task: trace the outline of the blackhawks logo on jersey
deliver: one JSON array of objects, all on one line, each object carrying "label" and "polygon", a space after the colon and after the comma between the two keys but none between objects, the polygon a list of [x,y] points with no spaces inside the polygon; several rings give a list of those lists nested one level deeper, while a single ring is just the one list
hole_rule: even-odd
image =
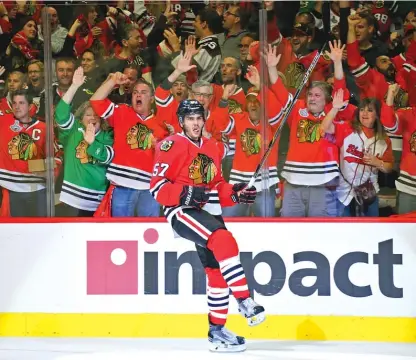
[{"label": "blackhawks logo on jersey", "polygon": [[85,164],[89,163],[94,164],[96,163],[96,160],[87,153],[87,149],[89,145],[85,140],[82,140],[78,145],[76,148],[76,155],[75,153],[76,158],[80,160],[81,164]]},{"label": "blackhawks logo on jersey", "polygon": [[375,3],[375,7],[379,9],[379,8],[383,8],[385,4],[384,5],[384,0],[376,0]]},{"label": "blackhawks logo on jersey", "polygon": [[416,154],[416,131],[414,132],[413,132],[411,136],[409,141],[410,145],[410,151]]},{"label": "blackhawks logo on jersey", "polygon": [[34,158],[37,154],[37,147],[34,141],[31,136],[25,133],[19,133],[10,140],[8,144],[8,152],[13,160],[29,160]]},{"label": "blackhawks logo on jersey", "polygon": [[[393,102],[394,109],[398,109],[407,107],[408,105],[408,93],[401,88],[399,86],[399,90],[395,96]],[[384,100],[388,99],[387,98],[387,92],[384,97]]]},{"label": "blackhawks logo on jersey", "polygon": [[254,155],[259,153],[261,149],[261,135],[256,130],[248,128],[240,135],[240,138],[243,152],[248,156]]},{"label": "blackhawks logo on jersey", "polygon": [[167,152],[168,151],[172,148],[174,142],[170,140],[167,140],[163,141],[160,147],[160,150],[163,151]]},{"label": "blackhawks logo on jersey", "polygon": [[287,67],[285,72],[284,74],[286,81],[285,86],[291,88],[298,88],[302,81],[305,72],[305,68],[302,63],[294,62]]},{"label": "blackhawks logo on jersey", "polygon": [[320,122],[315,122],[311,120],[307,119],[301,119],[298,124],[297,130],[297,134],[298,142],[301,143],[307,142],[312,143],[319,141],[321,138],[320,126]]},{"label": "blackhawks logo on jersey", "polygon": [[214,163],[214,162],[211,158],[204,154],[199,153],[197,157],[193,160],[189,167],[189,178],[192,179],[195,185],[202,184],[208,184],[214,179],[218,172],[218,170]]},{"label": "blackhawks logo on jersey", "polygon": [[229,99],[228,101],[229,107],[229,114],[241,113],[242,112],[242,108],[241,104],[237,102],[237,101],[233,99]]},{"label": "blackhawks logo on jersey", "polygon": [[138,122],[137,124],[130,128],[126,136],[126,140],[131,149],[139,149],[144,150],[152,148],[152,142],[153,138],[152,131],[146,126]]}]

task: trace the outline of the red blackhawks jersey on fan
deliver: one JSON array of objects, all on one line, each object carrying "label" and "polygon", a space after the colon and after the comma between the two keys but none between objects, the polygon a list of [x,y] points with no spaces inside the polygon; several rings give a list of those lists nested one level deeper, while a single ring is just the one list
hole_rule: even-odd
[{"label": "red blackhawks jersey on fan", "polygon": [[[182,132],[176,113],[179,105],[179,103],[174,97],[169,90],[164,89],[162,86],[157,86],[155,93],[155,97],[157,108],[157,115],[166,123],[173,126],[176,134]],[[213,106],[208,112],[206,119],[205,128],[217,141],[221,141],[221,131],[225,130],[229,122],[229,115],[228,117],[229,108],[227,107]]]},{"label": "red blackhawks jersey on fan", "polygon": [[[237,87],[235,92],[228,98],[229,106],[229,113],[232,114],[238,112],[244,111],[246,104],[246,96],[243,89],[241,87]],[[213,88],[213,97],[210,106],[211,111],[220,104],[219,103],[223,95],[224,89],[224,85],[212,84]]]},{"label": "red blackhawks jersey on fan", "polygon": [[151,181],[151,194],[163,207],[164,213],[169,222],[175,213],[184,208],[180,203],[180,196],[185,185],[199,187],[205,187],[209,189],[210,193],[210,197],[208,202],[202,209],[213,215],[222,215],[221,206],[230,206],[235,204],[231,201],[232,186],[223,180],[221,169],[221,162],[225,152],[224,144],[218,142],[213,139],[209,139],[202,137],[198,143],[191,141],[188,137],[181,133],[169,137],[157,145],[153,175]]},{"label": "red blackhawks jersey on fan", "polygon": [[[278,37],[275,43],[277,46],[277,53],[281,55],[281,58],[277,67],[279,71],[283,73],[286,79],[286,86],[287,90],[294,94],[302,81],[305,73],[311,64],[318,51],[316,50],[305,55],[298,56],[294,53],[289,39],[283,37],[279,30],[278,33]],[[325,81],[325,75],[331,62],[326,56],[320,56],[315,68],[308,82],[317,81]],[[300,99],[305,98],[306,86],[302,92],[301,91]]]},{"label": "red blackhawks jersey on fan", "polygon": [[[284,167],[280,175],[287,180],[290,184],[315,186],[324,184],[339,176],[339,170],[338,166],[339,158],[339,154],[338,147],[333,143],[331,139],[321,135],[320,130],[320,125],[328,111],[332,108],[332,104],[327,104],[323,112],[317,116],[308,112],[306,100],[298,100],[292,110],[287,122],[290,128],[290,132],[289,149]],[[272,89],[281,103],[286,103],[289,95],[280,79],[276,82],[281,88],[273,87]],[[340,111],[335,119],[335,122],[351,119],[351,107],[347,107],[344,111]],[[345,86],[345,80],[335,80],[334,87],[334,92]]]},{"label": "red blackhawks jersey on fan", "polygon": [[[230,175],[230,183],[233,184],[244,182],[248,183],[253,175],[262,157],[265,146],[264,141],[262,138],[263,126],[260,122],[258,124],[254,124],[249,117],[249,113],[244,111],[230,115],[230,124],[224,134],[226,135],[234,130],[236,138],[235,152],[232,169]],[[281,120],[283,111],[283,107],[280,103],[272,91],[268,90],[267,94],[268,98],[267,104],[268,108],[268,125],[266,130],[267,134],[267,141],[270,142]],[[268,188],[279,182],[277,169],[278,155],[278,142],[277,140],[267,160],[269,175],[268,184],[264,185]],[[254,184],[257,191],[262,191],[262,180],[259,176]],[[292,97],[288,97],[288,102],[283,106],[287,106]],[[277,85],[276,91],[279,91],[277,82],[273,87]],[[262,102],[260,95],[259,101]]]},{"label": "red blackhawks jersey on fan", "polygon": [[132,107],[125,104],[117,105],[107,99],[102,100],[91,100],[90,103],[94,110],[99,116],[108,121],[110,126],[114,128],[114,144],[113,146],[115,154],[113,161],[109,166],[107,172],[107,177],[113,184],[129,188],[138,189],[149,189],[149,185],[153,166],[154,150],[152,146],[152,136],[161,141],[167,135],[167,131],[163,128],[158,117],[152,114],[146,118],[143,118],[134,111]]},{"label": "red blackhawks jersey on fan", "polygon": [[[240,87],[238,87],[235,92],[235,93],[230,96],[228,100],[229,105],[228,108],[228,113],[231,114],[241,113],[245,110],[246,106],[246,96],[243,89]],[[214,110],[218,105],[223,94],[224,89],[224,85],[213,84],[214,93],[212,101],[210,105],[210,109]],[[227,155],[235,155],[236,139],[236,134],[235,129],[229,133],[227,132],[228,141],[229,145],[229,150]]]},{"label": "red blackhawks jersey on fan", "polygon": [[392,20],[391,18],[389,9],[385,6],[384,1],[373,1],[374,5],[372,8],[372,13],[377,20],[378,22],[378,31],[380,34],[380,36],[383,41],[387,40],[390,33],[390,29],[392,24]]},{"label": "red blackhawks jersey on fan", "polygon": [[[361,55],[357,41],[353,43],[347,44],[348,58],[348,65],[356,81],[356,83],[360,90],[361,99],[370,97],[374,97],[381,101],[383,101],[387,93],[389,85],[383,74],[382,74],[375,69],[371,68]],[[401,76],[402,72],[398,72],[396,76],[396,81],[400,86],[402,90],[398,94],[395,99],[395,103],[396,107],[403,107],[407,106],[408,97],[405,91],[407,88],[404,78]]]},{"label": "red blackhawks jersey on fan", "polygon": [[41,159],[45,159],[46,123],[34,120],[28,124],[24,124],[14,118],[13,114],[5,114],[0,111],[0,186],[12,191],[19,192],[34,192],[45,188],[45,179],[35,174],[29,172],[29,168],[28,161]]},{"label": "red blackhawks jersey on fan", "polygon": [[387,106],[385,107],[391,110],[383,116],[381,118],[383,124],[388,131],[394,134],[399,134],[403,135],[403,147],[400,166],[400,175],[396,182],[396,186],[397,190],[413,195],[416,195],[416,107],[399,109],[395,114],[392,108]]},{"label": "red blackhawks jersey on fan", "polygon": [[395,67],[397,71],[400,71],[403,67],[403,65],[407,62],[406,57],[404,53],[400,53],[400,54],[392,58],[391,59],[391,60]]},{"label": "red blackhawks jersey on fan", "polygon": [[[358,46],[358,42],[347,44],[348,58],[348,64],[351,71],[356,80],[356,83],[360,90],[361,99],[375,97],[381,102],[383,102],[386,96],[388,90],[389,84],[383,75],[375,69],[369,67],[369,65],[361,55]],[[399,108],[408,106],[409,95],[406,91],[407,87],[406,81],[402,75],[405,70],[403,69],[396,73],[396,82],[400,85],[400,89],[394,100],[395,107]],[[402,139],[400,135],[388,134],[392,142],[393,150],[402,150]]]},{"label": "red blackhawks jersey on fan", "polygon": [[[6,114],[12,114],[13,110],[12,109],[12,103],[10,99],[9,100],[9,95],[6,97],[4,97],[0,99],[0,111]],[[38,110],[38,108],[35,104],[31,104],[29,108],[29,116],[34,117],[35,117],[36,114]]]}]

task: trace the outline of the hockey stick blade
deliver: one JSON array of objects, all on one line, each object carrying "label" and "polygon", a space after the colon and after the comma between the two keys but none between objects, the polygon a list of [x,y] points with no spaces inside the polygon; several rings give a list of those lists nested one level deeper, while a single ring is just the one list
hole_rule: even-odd
[{"label": "hockey stick blade", "polygon": [[271,152],[275,143],[280,135],[287,120],[298,98],[304,87],[308,81],[310,76],[324,51],[326,47],[327,43],[325,42],[321,49],[315,56],[312,62],[304,76],[302,82],[299,86],[294,95],[292,100],[282,115],[283,118],[280,124],[268,146],[268,147],[249,182],[247,187],[249,188],[253,186],[263,166]]}]

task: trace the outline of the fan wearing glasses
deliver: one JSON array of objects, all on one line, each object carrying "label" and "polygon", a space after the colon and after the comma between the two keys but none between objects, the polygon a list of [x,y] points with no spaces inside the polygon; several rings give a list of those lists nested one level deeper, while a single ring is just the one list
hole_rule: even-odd
[{"label": "fan wearing glasses", "polygon": [[224,33],[219,34],[218,38],[222,53],[223,58],[228,57],[240,58],[240,51],[239,46],[242,38],[249,33],[245,28],[247,24],[249,18],[247,13],[244,9],[237,5],[230,5],[223,15],[223,25]]}]

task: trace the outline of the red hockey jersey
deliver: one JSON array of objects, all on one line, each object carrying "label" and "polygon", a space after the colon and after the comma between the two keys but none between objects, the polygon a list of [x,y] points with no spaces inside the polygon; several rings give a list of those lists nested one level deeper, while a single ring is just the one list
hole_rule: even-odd
[{"label": "red hockey jersey", "polygon": [[[339,176],[339,171],[338,167],[339,159],[339,154],[338,147],[329,139],[326,136],[322,137],[320,133],[320,125],[328,111],[332,108],[332,104],[327,104],[323,112],[317,116],[308,112],[306,100],[298,100],[292,110],[287,122],[290,129],[289,149],[284,167],[281,174],[289,183],[297,185],[306,185],[313,186],[326,184],[333,179]],[[275,84],[279,84],[280,88],[274,87],[272,89],[281,103],[285,103],[290,96],[280,80]],[[335,120],[337,123],[341,119],[345,120],[351,117],[351,108],[347,107],[344,111],[340,111]],[[334,84],[334,92],[345,85],[345,81],[340,81],[336,80]]]},{"label": "red hockey jersey", "polygon": [[[246,106],[246,96],[243,89],[241,87],[236,89],[236,92],[230,96],[228,100],[229,104],[228,109],[229,114],[235,114],[240,113],[245,110]],[[213,110],[217,107],[222,97],[224,89],[224,85],[213,84],[214,93],[213,98],[210,105],[210,109]],[[236,139],[236,134],[235,129],[227,134],[228,142],[229,146],[229,150],[227,155],[235,155]]]},{"label": "red hockey jersey", "polygon": [[230,206],[235,204],[231,201],[232,185],[226,183],[222,176],[221,167],[221,162],[225,152],[223,144],[211,139],[202,137],[198,145],[183,134],[177,134],[167,138],[158,145],[155,154],[155,159],[154,168],[151,181],[151,194],[163,207],[164,213],[169,221],[179,211],[184,207],[180,203],[180,195],[185,185],[209,188],[210,196],[208,203],[202,209],[213,215],[221,215],[221,206]]},{"label": "red hockey jersey", "polygon": [[[4,113],[5,114],[11,114],[13,113],[11,100],[7,97],[0,98],[0,111]],[[31,104],[29,108],[29,113],[30,117],[35,117],[36,114],[38,110],[38,108],[35,104]]]},{"label": "red hockey jersey", "polygon": [[399,177],[396,181],[396,186],[397,190],[416,196],[416,107],[399,109],[394,114],[394,110],[390,107],[386,106],[390,111],[388,112],[384,112],[384,116],[381,117],[381,120],[386,129],[393,134],[403,134],[403,149],[400,166],[400,173]]},{"label": "red hockey jersey", "polygon": [[[246,111],[230,115],[230,124],[224,133],[227,134],[234,130],[236,135],[235,156],[234,154],[233,164],[230,175],[230,184],[244,182],[248,183],[253,175],[262,157],[265,147],[265,141],[262,137],[262,132],[265,131],[267,135],[266,139],[269,143],[272,140],[274,133],[280,124],[284,108],[289,104],[289,100],[283,107],[271,90],[268,90],[267,109],[268,124],[267,129],[263,130],[263,123],[254,124]],[[268,158],[267,163],[269,174],[268,183],[264,185],[267,189],[279,182],[277,169],[278,157],[278,148],[279,140],[277,140],[272,151]],[[256,190],[259,192],[266,189],[262,188],[262,177],[257,177],[255,184]],[[279,86],[277,82],[273,87],[277,86],[276,91],[279,91]],[[260,95],[259,101],[262,102]]]},{"label": "red hockey jersey", "polygon": [[[41,159],[45,159],[46,123],[35,120],[28,124],[24,124],[14,118],[13,114],[5,114],[0,111],[0,186],[12,191],[19,192],[34,192],[45,188],[45,178],[33,173],[29,172],[29,161]],[[56,158],[55,161],[61,164],[61,159]]]},{"label": "red hockey jersey", "polygon": [[[222,143],[222,135],[224,131],[226,131],[227,127],[229,124],[229,116],[228,107],[221,107],[217,106],[212,111],[208,111],[208,114],[206,119],[205,128],[208,133],[210,133],[213,138],[218,141]],[[228,155],[231,148],[231,145],[228,151]]]},{"label": "red hockey jersey", "polygon": [[[360,95],[361,99],[375,97],[381,102],[383,102],[387,93],[389,85],[383,74],[370,67],[360,53],[358,42],[347,44],[348,58],[348,65],[352,73],[356,80],[356,83],[360,90]],[[408,93],[406,92],[407,86],[404,80],[403,76],[399,76],[405,71],[403,69],[397,73],[396,80],[400,86],[400,90],[394,99],[395,107],[398,108],[408,106]],[[402,146],[402,141],[401,137],[393,134],[388,134],[392,142],[393,150],[401,150]]]},{"label": "red hockey jersey", "polygon": [[109,166],[107,172],[107,177],[113,184],[129,188],[138,189],[149,189],[149,185],[153,166],[154,149],[152,145],[152,137],[161,140],[168,135],[167,131],[163,128],[159,118],[152,114],[144,119],[129,106],[125,104],[116,105],[107,99],[102,100],[91,100],[90,103],[97,115],[108,121],[110,126],[114,128],[114,149],[115,155],[113,161]]},{"label": "red hockey jersey", "polygon": [[[240,87],[238,87],[235,92],[235,93],[230,96],[228,100],[229,102],[229,113],[232,114],[238,112],[244,111],[246,104],[246,96],[243,89]],[[214,92],[213,93],[213,98],[210,105],[210,109],[212,110],[219,105],[219,103],[223,95],[224,85],[212,84]]]},{"label": "red hockey jersey", "polygon": [[377,20],[378,22],[378,30],[381,40],[384,41],[388,40],[388,38],[390,34],[390,29],[392,24],[392,20],[389,9],[384,5],[384,1],[374,1],[374,5],[372,8],[372,13]]},{"label": "red hockey jersey", "polygon": [[392,58],[391,59],[397,71],[400,71],[403,67],[404,63],[406,62],[406,58],[404,54],[405,53],[400,53],[400,54]]},{"label": "red hockey jersey", "polygon": [[416,106],[416,63],[412,63],[408,62],[403,64],[403,68],[401,71],[403,72],[405,80],[405,83],[407,87],[409,98],[408,97],[408,102],[409,106],[414,107]]},{"label": "red hockey jersey", "polygon": [[[169,90],[165,89],[161,86],[157,86],[155,93],[155,97],[157,108],[157,116],[162,119],[165,123],[173,126],[175,130],[175,133],[181,133],[182,129],[179,124],[177,116],[177,111],[179,103],[174,97]],[[208,112],[205,125],[205,129],[219,142],[221,139],[221,131],[224,131],[229,123],[229,116],[228,118],[229,107],[212,106]]]},{"label": "red hockey jersey", "polygon": [[[360,90],[361,99],[371,97],[375,97],[381,102],[383,101],[387,93],[389,85],[383,74],[382,74],[375,69],[371,68],[361,55],[357,41],[353,43],[347,44],[348,60],[348,65],[352,73],[356,80],[356,83]],[[407,87],[402,78],[396,76],[396,80],[403,90],[395,97],[395,106],[398,108],[407,106],[408,96],[404,91]]]},{"label": "red hockey jersey", "polygon": [[[285,84],[288,91],[294,94],[302,81],[305,73],[319,50],[316,50],[308,54],[299,57],[294,53],[289,39],[283,37],[279,31],[277,43],[277,53],[281,55],[281,58],[277,67],[279,71],[283,73],[286,80]],[[332,61],[325,56],[321,56],[318,61],[314,70],[311,75],[309,82],[316,81],[325,81],[325,76]],[[299,98],[303,99],[305,96],[307,86],[306,85]]]}]

